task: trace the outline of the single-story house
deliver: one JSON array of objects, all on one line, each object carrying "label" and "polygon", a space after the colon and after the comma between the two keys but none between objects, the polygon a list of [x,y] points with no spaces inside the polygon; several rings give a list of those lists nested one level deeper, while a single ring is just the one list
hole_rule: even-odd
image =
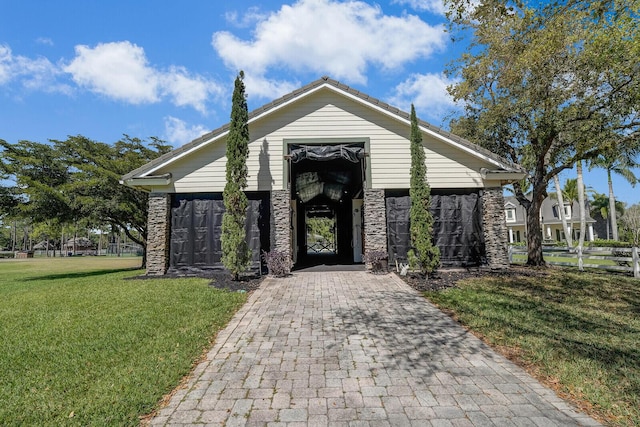
[{"label": "single-story house", "polygon": [[[257,263],[261,249],[288,252],[295,264],[308,262],[317,250],[323,254],[330,253],[341,263],[361,263],[366,251],[381,250],[389,253],[390,259],[405,257],[408,246],[408,218],[410,171],[410,115],[326,76],[249,113],[248,197],[250,201],[247,218],[247,237]],[[121,183],[149,192],[148,255],[147,275],[161,275],[173,271],[220,267],[220,228],[223,209],[222,194],[225,185],[227,124],[123,176]],[[464,139],[422,121],[420,125],[427,166],[427,178],[432,190],[432,209],[435,219],[435,241],[441,251],[443,265],[487,265],[493,269],[508,266],[507,237],[502,186],[525,176],[522,168]],[[315,240],[320,229],[332,233],[333,239]]]},{"label": "single-story house", "polygon": [[[577,240],[580,234],[580,221],[579,204],[576,200],[572,203],[564,202],[564,206],[561,210],[556,197],[548,196],[543,201],[540,212],[540,220],[543,233],[543,241],[548,242],[560,242],[565,241],[565,232],[563,228],[561,215],[564,215],[571,233],[572,239]],[[504,212],[508,230],[509,243],[513,243],[526,242],[526,212],[523,206],[517,201],[515,197],[511,196],[505,198]],[[585,241],[593,241],[595,237],[594,230],[595,219],[590,216],[588,202],[585,201],[586,207],[585,211],[587,228],[586,229]]]},{"label": "single-story house", "polygon": [[85,237],[78,237],[76,238],[71,238],[63,245],[63,249],[69,253],[75,255],[96,255],[96,246],[89,238]]}]

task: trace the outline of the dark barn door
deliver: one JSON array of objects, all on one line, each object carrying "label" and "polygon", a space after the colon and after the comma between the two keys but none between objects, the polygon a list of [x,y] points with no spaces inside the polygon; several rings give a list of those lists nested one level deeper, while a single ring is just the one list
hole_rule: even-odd
[{"label": "dark barn door", "polygon": [[[221,260],[222,254],[220,239],[221,233],[222,218],[225,209],[223,201],[217,195],[206,198],[181,197],[174,201],[171,211],[170,260],[169,272],[183,272],[209,270],[224,270]],[[249,200],[246,223],[246,238],[252,253],[252,270],[258,270],[261,264],[260,259],[261,249],[269,250],[262,240],[268,237],[268,212],[264,212],[265,206],[264,200]]]},{"label": "dark barn door", "polygon": [[[482,225],[481,199],[477,193],[468,194],[432,194],[430,210],[434,218],[434,244],[440,249],[442,266],[478,266],[486,262]],[[411,247],[409,229],[409,220],[410,200],[409,196],[386,197],[388,245],[390,262],[395,263],[395,259],[406,260],[407,252]]]}]

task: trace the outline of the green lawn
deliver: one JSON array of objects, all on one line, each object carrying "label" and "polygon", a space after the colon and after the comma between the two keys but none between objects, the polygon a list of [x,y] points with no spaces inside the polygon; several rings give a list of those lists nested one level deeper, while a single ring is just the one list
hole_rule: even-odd
[{"label": "green lawn", "polygon": [[217,332],[246,300],[246,294],[221,291],[208,286],[205,279],[166,279],[126,280],[144,272],[133,269],[141,263],[139,258],[78,257],[64,259],[0,260],[0,425],[138,425],[140,416],[150,412],[165,393],[170,392],[189,371]]},{"label": "green lawn", "polygon": [[537,277],[514,276],[468,280],[447,291],[426,293],[428,298],[442,308],[453,312],[458,320],[472,330],[517,359],[545,382],[613,425],[630,426],[640,425],[640,280],[602,273],[581,273],[568,270],[550,270]]},{"label": "green lawn", "polygon": [[[545,261],[551,263],[568,263],[578,265],[578,257],[556,256],[545,255],[544,258]],[[584,264],[592,264],[606,266],[616,266],[619,264],[615,261],[606,259],[593,259],[583,258]],[[526,263],[527,259],[527,255],[523,254],[514,254],[513,259],[514,263]]]}]

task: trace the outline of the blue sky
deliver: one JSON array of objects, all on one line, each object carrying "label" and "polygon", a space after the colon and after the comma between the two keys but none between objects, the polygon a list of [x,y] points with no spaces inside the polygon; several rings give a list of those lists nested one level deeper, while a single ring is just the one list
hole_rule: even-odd
[{"label": "blue sky", "polygon": [[[226,2],[206,0],[182,2],[159,0],[74,0],[3,0],[0,4],[0,138],[12,143],[22,140],[43,142],[79,134],[103,142],[114,142],[124,134],[144,138],[156,135],[177,147],[228,121],[233,80],[240,69],[244,70],[250,110],[325,75],[405,110],[414,102],[419,117],[435,125],[447,127],[448,119],[457,109],[445,91],[449,82],[442,73],[447,63],[459,55],[463,47],[452,44],[444,30],[446,23],[440,0],[393,0],[377,2],[322,0],[275,1],[271,0]],[[618,198],[628,203],[640,202],[640,188],[633,189],[620,178],[613,178]],[[601,193],[608,192],[604,172],[589,172],[585,183]]]}]

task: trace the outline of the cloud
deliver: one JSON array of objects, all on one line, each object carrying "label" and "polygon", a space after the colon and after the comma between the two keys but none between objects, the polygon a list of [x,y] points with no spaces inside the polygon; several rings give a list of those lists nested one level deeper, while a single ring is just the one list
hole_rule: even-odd
[{"label": "cloud", "polygon": [[442,122],[447,114],[461,107],[457,105],[447,91],[447,86],[457,83],[457,79],[450,79],[441,74],[414,74],[406,80],[395,87],[394,93],[388,102],[405,111],[409,111],[411,103],[413,103],[417,111],[422,113],[424,119],[436,122]]},{"label": "cloud", "polygon": [[0,44],[0,84],[5,84],[13,77],[11,67],[12,69],[12,54],[11,50],[8,46]]},{"label": "cloud", "polygon": [[237,11],[231,11],[224,14],[225,18],[228,23],[237,27],[242,28],[247,28],[251,26],[260,21],[264,20],[267,16],[263,13],[261,13],[259,7],[250,7],[247,12],[240,17]]},{"label": "cloud", "polygon": [[415,10],[431,12],[440,15],[444,15],[446,11],[443,0],[393,0],[392,3],[394,4],[407,5]]},{"label": "cloud", "polygon": [[39,44],[50,46],[54,46],[54,43],[52,39],[45,37],[40,37],[36,39],[36,42]]},{"label": "cloud", "polygon": [[11,48],[8,45],[0,44],[0,85],[4,85],[12,81],[19,81],[23,87],[32,90],[43,90],[47,92],[55,92],[70,93],[71,89],[68,85],[59,83],[56,80],[61,73],[60,68],[45,58],[41,57],[34,59],[18,55],[13,55]]},{"label": "cloud", "polygon": [[92,48],[83,44],[75,47],[76,56],[64,69],[78,85],[110,98],[134,104],[156,103],[167,95],[176,106],[190,106],[204,114],[206,108],[205,105],[210,95],[217,96],[224,91],[218,84],[203,77],[190,75],[183,67],[172,66],[167,70],[159,70],[150,65],[142,48],[127,41],[98,44]]},{"label": "cloud", "polygon": [[201,136],[210,131],[209,129],[202,125],[198,125],[188,126],[186,122],[177,118],[170,116],[164,117],[165,135],[164,139],[176,146],[180,146]]},{"label": "cloud", "polygon": [[[433,52],[443,49],[446,38],[443,25],[432,26],[413,15],[392,16],[384,15],[380,7],[360,1],[300,0],[292,5],[283,5],[280,10],[271,14],[256,25],[253,40],[242,40],[227,31],[215,32],[212,37],[212,45],[227,67],[235,71],[241,69],[257,81],[262,81],[270,69],[328,74],[332,77],[352,83],[367,84],[366,71],[374,65],[385,70],[401,69],[405,64],[420,58],[428,58]],[[259,93],[267,98],[284,93],[273,94],[269,91],[284,89],[294,84],[276,81],[271,88],[266,87]]]},{"label": "cloud", "polygon": [[264,75],[250,73],[245,73],[244,83],[247,89],[247,96],[270,99],[278,98],[283,95],[292,92],[301,86],[299,82],[290,82],[266,78]]}]

